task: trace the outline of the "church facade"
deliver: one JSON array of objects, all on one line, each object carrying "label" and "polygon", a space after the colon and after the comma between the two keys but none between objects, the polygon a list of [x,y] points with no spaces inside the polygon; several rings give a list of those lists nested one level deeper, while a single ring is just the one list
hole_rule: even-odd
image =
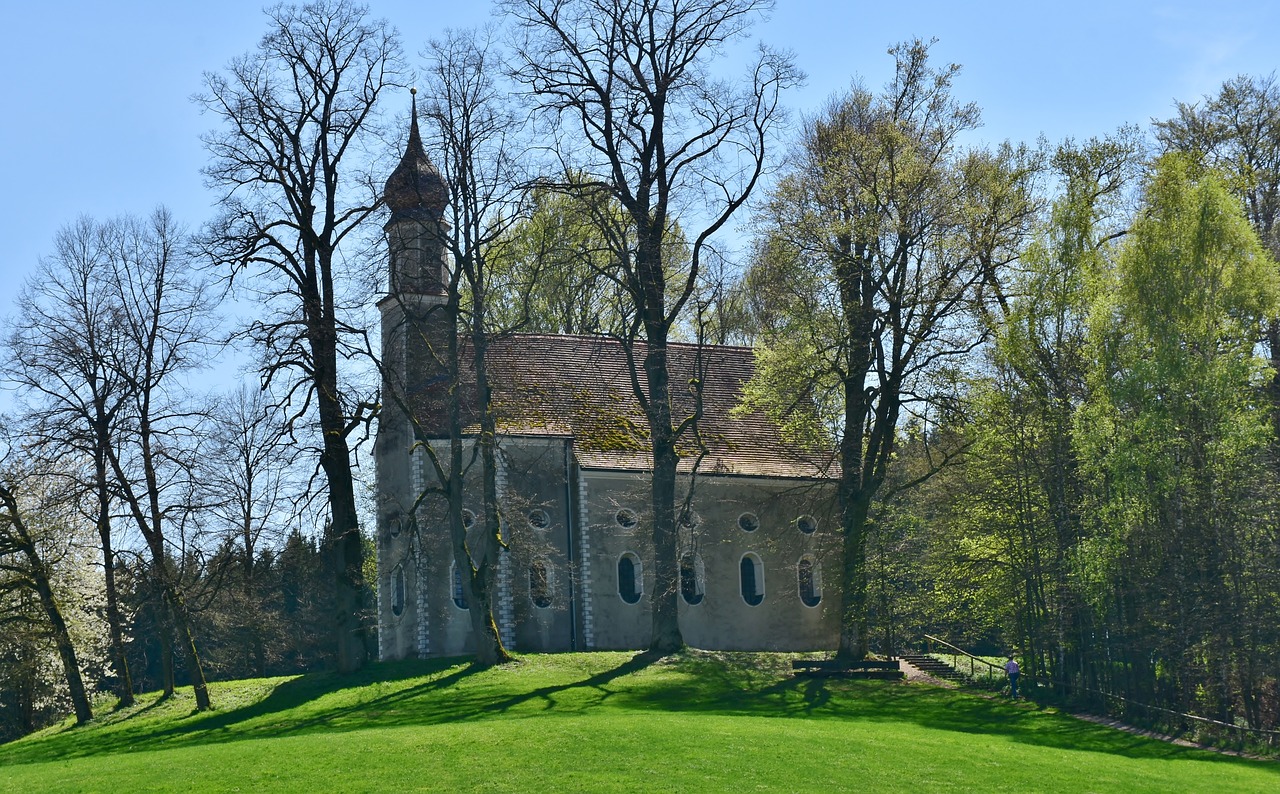
[{"label": "church facade", "polygon": [[[500,425],[497,480],[504,528],[495,619],[506,647],[525,652],[645,648],[650,642],[653,557],[648,516],[651,467],[645,418],[632,389],[627,357],[619,341],[610,337],[518,334],[493,339],[485,361]],[[736,410],[753,367],[752,350],[743,347],[671,345],[672,383],[702,380],[701,456],[682,457],[680,494],[692,494],[679,522],[679,620],[685,643],[697,648],[733,650],[812,650],[834,648],[838,642],[840,541],[834,510],[835,487],[821,465],[784,443],[777,427],[761,414]],[[448,259],[442,244],[447,187],[424,153],[414,118],[405,155],[387,182],[384,196],[392,214],[385,227],[390,253],[389,293],[380,300],[385,392],[377,439],[377,611],[380,658],[463,655],[472,651],[470,618],[428,447],[447,450],[447,411],[469,401],[467,388],[441,376],[441,354],[450,347]],[[481,523],[479,462],[466,483],[464,525]],[[675,410],[693,410],[691,395]]]}]

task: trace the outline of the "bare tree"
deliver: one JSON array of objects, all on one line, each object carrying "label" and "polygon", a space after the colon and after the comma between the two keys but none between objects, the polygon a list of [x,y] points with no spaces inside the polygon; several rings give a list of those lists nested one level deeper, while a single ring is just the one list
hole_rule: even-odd
[{"label": "bare tree", "polygon": [[[790,57],[761,47],[741,83],[718,80],[710,68],[728,44],[744,38],[751,25],[773,5],[767,0],[507,0],[501,5],[520,25],[517,78],[532,91],[545,118],[560,136],[554,143],[564,173],[582,174],[582,180],[561,187],[586,197],[596,192],[617,201],[626,212],[625,224],[601,217],[611,228],[615,275],[635,309],[626,337],[634,393],[648,419],[654,473],[651,491],[655,564],[652,649],[665,653],[684,645],[677,618],[678,540],[676,513],[677,441],[694,427],[697,413],[678,417],[673,410],[668,353],[668,336],[695,291],[708,243],[749,196],[764,168],[766,140],[779,118],[779,93],[799,78]],[[666,264],[671,249],[668,238],[677,220],[689,239],[690,265],[674,278]],[[609,200],[583,205],[609,207]],[[688,386],[700,392],[699,379]]]},{"label": "bare tree", "polygon": [[436,472],[449,495],[449,520],[456,565],[470,574],[466,587],[478,663],[488,666],[508,659],[492,615],[497,595],[499,551],[502,546],[502,520],[498,497],[498,441],[487,355],[491,337],[505,329],[495,328],[490,300],[495,286],[493,260],[501,257],[511,225],[520,217],[521,177],[519,162],[521,122],[510,104],[510,91],[501,84],[499,62],[493,43],[494,30],[453,32],[428,44],[426,84],[429,101],[425,112],[442,158],[443,174],[450,198],[444,243],[453,264],[450,313],[457,332],[465,333],[465,345],[451,339],[449,370],[456,385],[463,368],[474,374],[485,526],[468,541],[462,517],[463,456],[462,417],[454,400],[449,416],[450,456],[447,481],[441,462],[432,458]]},{"label": "bare tree", "polygon": [[379,205],[378,195],[357,168],[382,91],[400,78],[400,44],[386,22],[370,20],[366,9],[345,0],[323,0],[303,7],[277,6],[267,11],[270,27],[255,51],[231,61],[224,74],[205,74],[206,91],[195,100],[225,124],[204,139],[213,159],[206,171],[210,184],[223,189],[221,217],[207,230],[212,253],[237,278],[249,277],[276,313],[253,321],[249,332],[265,353],[264,381],[285,380],[299,416],[314,409],[322,438],[318,462],[327,482],[330,519],[324,541],[332,571],[335,644],[339,670],[348,671],[361,667],[367,658],[366,623],[363,617],[363,554],[352,475],[352,435],[366,426],[377,404],[372,394],[361,395],[341,366],[369,349],[361,323],[348,322],[348,310],[366,304],[367,290],[346,294],[352,272],[342,253]]},{"label": "bare tree", "polygon": [[294,450],[290,446],[283,414],[270,396],[258,389],[241,387],[221,400],[213,416],[212,449],[201,467],[206,487],[210,492],[210,512],[216,517],[225,548],[235,549],[229,556],[239,564],[237,581],[241,588],[234,598],[240,604],[237,614],[231,616],[244,643],[247,666],[261,676],[266,675],[266,629],[258,561],[265,549],[277,549],[284,545],[287,525],[294,512],[293,497],[300,494],[304,484],[292,480]]},{"label": "bare tree", "polygon": [[123,623],[116,579],[117,553],[112,524],[114,489],[108,452],[127,413],[129,396],[127,385],[109,364],[118,340],[118,308],[108,292],[107,238],[105,227],[86,217],[60,230],[55,239],[55,255],[42,261],[34,276],[25,284],[5,348],[5,370],[32,418],[30,430],[40,444],[63,450],[74,449],[92,461],[93,472],[86,485],[96,495],[94,516],[103,558],[106,608],[118,695],[123,706],[134,702],[133,684],[125,653]]},{"label": "bare tree", "polygon": [[179,379],[204,365],[209,355],[211,294],[193,267],[186,236],[164,209],[157,210],[145,223],[128,217],[117,220],[104,228],[105,295],[115,314],[114,333],[118,336],[105,363],[127,392],[127,421],[122,421],[106,451],[119,501],[145,542],[150,557],[151,573],[177,635],[192,681],[198,710],[209,709],[211,705],[196,643],[192,619],[173,558],[185,558],[186,526],[193,518],[194,464],[193,431],[204,414],[202,406],[193,406]]}]

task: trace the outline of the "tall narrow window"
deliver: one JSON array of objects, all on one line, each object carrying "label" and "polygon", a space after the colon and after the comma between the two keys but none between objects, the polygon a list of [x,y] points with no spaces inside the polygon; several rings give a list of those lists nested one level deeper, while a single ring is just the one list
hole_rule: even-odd
[{"label": "tall narrow window", "polygon": [[797,564],[797,574],[799,595],[800,599],[805,606],[814,607],[818,605],[822,599],[820,568],[812,559],[804,557]]},{"label": "tall narrow window", "polygon": [[551,593],[551,574],[550,565],[545,559],[534,560],[529,569],[529,577],[530,597],[535,607],[544,609],[550,607],[552,602]]},{"label": "tall narrow window", "polygon": [[638,557],[633,552],[627,552],[620,557],[618,563],[618,591],[620,596],[625,603],[634,604],[639,601],[643,592],[643,585],[642,566]]},{"label": "tall narrow window", "polygon": [[404,610],[405,604],[405,578],[402,566],[397,565],[391,574],[389,583],[391,598],[391,608],[394,616],[400,616]]},{"label": "tall narrow window", "polygon": [[451,567],[451,578],[452,600],[456,607],[464,610],[468,609],[468,603],[463,586],[463,581],[461,571],[455,562]]},{"label": "tall narrow window", "polygon": [[740,565],[741,592],[743,599],[748,605],[755,606],[763,602],[764,594],[764,585],[763,566],[759,558],[754,553],[748,553],[742,557]]},{"label": "tall narrow window", "polygon": [[703,562],[697,554],[687,553],[680,558],[680,585],[682,598],[688,605],[697,605],[703,600],[705,576]]}]

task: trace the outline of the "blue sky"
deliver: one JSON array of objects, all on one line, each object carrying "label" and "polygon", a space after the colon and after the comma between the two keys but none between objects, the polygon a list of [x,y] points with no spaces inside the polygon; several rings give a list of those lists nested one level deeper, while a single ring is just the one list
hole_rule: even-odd
[{"label": "blue sky", "polygon": [[[16,287],[50,246],[55,231],[84,213],[101,219],[125,212],[144,214],[162,202],[193,228],[209,217],[214,196],[204,189],[199,171],[206,159],[199,137],[211,124],[188,99],[201,86],[201,74],[254,47],[265,28],[261,3],[238,0],[74,2],[6,2],[0,47],[0,281],[0,316],[10,313]],[[1174,100],[1193,101],[1236,74],[1268,74],[1280,68],[1274,37],[1280,26],[1280,3],[1272,0],[1027,2],[839,2],[835,0],[780,0],[770,20],[756,29],[761,40],[793,51],[809,78],[807,86],[791,93],[788,104],[799,113],[812,109],[859,74],[871,88],[886,82],[893,66],[885,51],[891,43],[917,37],[940,39],[933,49],[935,59],[965,66],[954,86],[956,96],[983,108],[985,125],[977,137],[985,141],[1085,138],[1171,114]],[[410,55],[445,28],[481,24],[489,19],[488,4],[477,0],[371,0],[372,11],[397,26]]]}]

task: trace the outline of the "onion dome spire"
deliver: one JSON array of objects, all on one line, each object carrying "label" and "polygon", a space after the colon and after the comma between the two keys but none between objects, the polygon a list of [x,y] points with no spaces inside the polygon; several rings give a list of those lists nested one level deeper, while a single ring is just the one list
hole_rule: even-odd
[{"label": "onion dome spire", "polygon": [[423,211],[435,220],[441,217],[448,202],[448,188],[440,173],[427,157],[420,138],[416,106],[416,88],[411,88],[412,104],[410,133],[405,151],[399,164],[386,181],[384,189],[384,200],[393,213],[393,218],[398,215],[413,215]]}]

